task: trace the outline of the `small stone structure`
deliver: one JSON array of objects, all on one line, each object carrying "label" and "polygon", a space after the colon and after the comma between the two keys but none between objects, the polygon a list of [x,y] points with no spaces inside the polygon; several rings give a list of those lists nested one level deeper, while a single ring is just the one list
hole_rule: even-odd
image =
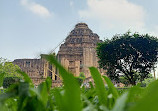
[{"label": "small stone structure", "polygon": [[[87,24],[83,23],[78,23],[75,27],[70,33],[65,40],[66,41],[62,44],[61,45],[57,55],[58,60],[65,68],[71,72],[76,76],[79,76],[80,72],[83,72],[85,75],[87,79],[85,80],[91,80],[90,72],[89,71],[88,67],[95,66],[93,67],[98,67],[98,65],[96,53],[96,47],[97,43],[101,42],[98,35],[92,32],[93,31],[89,29]],[[35,85],[37,85],[41,83],[47,76],[50,76],[52,79],[52,85],[53,87],[57,86],[61,86],[61,82],[62,84],[60,77],[58,76],[58,72],[55,67],[51,65],[45,60],[41,58],[42,59],[17,59],[12,62],[17,65],[24,71],[29,75]]]}]

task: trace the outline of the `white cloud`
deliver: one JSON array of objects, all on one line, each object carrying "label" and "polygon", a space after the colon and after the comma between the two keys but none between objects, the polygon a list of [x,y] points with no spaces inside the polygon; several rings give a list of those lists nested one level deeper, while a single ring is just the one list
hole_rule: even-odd
[{"label": "white cloud", "polygon": [[74,6],[74,2],[72,1],[70,1],[69,5],[70,3],[70,7],[73,7]]},{"label": "white cloud", "polygon": [[21,0],[21,4],[33,13],[38,15],[42,17],[48,17],[52,16],[52,13],[45,7],[41,5],[34,2],[32,2],[28,0]]},{"label": "white cloud", "polygon": [[79,11],[79,15],[82,19],[87,20],[94,20],[99,21],[99,23],[107,28],[111,29],[115,29],[127,31],[129,29],[139,30],[143,30],[145,23],[144,24],[145,13],[144,8],[140,6],[130,2],[126,0],[87,0],[88,9],[82,10]]}]

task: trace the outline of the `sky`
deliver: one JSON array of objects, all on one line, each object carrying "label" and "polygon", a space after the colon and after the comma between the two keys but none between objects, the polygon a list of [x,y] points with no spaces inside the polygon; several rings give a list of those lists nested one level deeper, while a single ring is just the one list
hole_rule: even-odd
[{"label": "sky", "polygon": [[93,32],[98,34],[101,40],[108,38],[112,38],[116,34],[123,34],[129,30],[134,33],[134,32],[138,32],[141,34],[149,33],[151,35],[158,37],[158,14],[157,10],[158,0],[0,0],[0,57],[5,58],[11,61],[15,59],[32,58],[37,58],[42,53],[48,53],[64,40],[77,23],[82,22],[87,23],[89,27]]}]

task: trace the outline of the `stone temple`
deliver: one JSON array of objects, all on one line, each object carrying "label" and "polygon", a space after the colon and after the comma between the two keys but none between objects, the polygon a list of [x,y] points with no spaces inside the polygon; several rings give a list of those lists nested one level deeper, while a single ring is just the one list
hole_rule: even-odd
[{"label": "stone temple", "polygon": [[83,23],[78,23],[75,27],[70,33],[67,38],[66,37],[65,43],[60,46],[60,49],[58,53],[58,59],[65,68],[72,72],[75,76],[79,76],[80,72],[84,72],[85,76],[88,77],[90,76],[89,69],[87,68],[91,66],[98,67],[97,58],[95,49],[98,42],[100,42],[99,37],[98,35],[94,33],[89,29],[87,24]]},{"label": "stone temple", "polygon": [[[82,72],[85,74],[86,78],[91,78],[90,73],[88,67],[95,66],[93,67],[98,67],[96,51],[96,47],[97,43],[101,42],[98,35],[94,33],[93,33],[91,29],[89,29],[88,25],[84,23],[79,23],[75,25],[75,27],[66,38],[64,43],[62,44],[61,45],[57,54],[58,61],[68,70],[74,74],[76,76],[80,76],[78,75]],[[41,59],[18,59],[13,61],[14,64],[16,64],[24,71],[30,76],[33,81],[35,85],[37,85],[43,81],[47,76],[50,76],[51,77],[54,84],[53,86],[59,86],[58,83],[61,80],[58,75],[56,69],[45,60]]]}]

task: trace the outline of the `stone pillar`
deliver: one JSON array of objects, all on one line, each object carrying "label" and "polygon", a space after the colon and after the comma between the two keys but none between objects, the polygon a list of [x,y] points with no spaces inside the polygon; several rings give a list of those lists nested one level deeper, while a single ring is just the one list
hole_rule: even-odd
[{"label": "stone pillar", "polygon": [[69,63],[69,61],[65,58],[61,58],[61,64],[67,69],[68,69]]},{"label": "stone pillar", "polygon": [[48,76],[48,67],[49,69],[48,65],[49,66],[48,62],[45,62],[44,67],[44,78],[47,78]]},{"label": "stone pillar", "polygon": [[79,76],[80,72],[80,61],[75,61],[75,71],[76,69],[75,73],[76,72],[75,76]]},{"label": "stone pillar", "polygon": [[53,65],[52,66],[52,80],[56,80],[55,79],[56,67]]}]

